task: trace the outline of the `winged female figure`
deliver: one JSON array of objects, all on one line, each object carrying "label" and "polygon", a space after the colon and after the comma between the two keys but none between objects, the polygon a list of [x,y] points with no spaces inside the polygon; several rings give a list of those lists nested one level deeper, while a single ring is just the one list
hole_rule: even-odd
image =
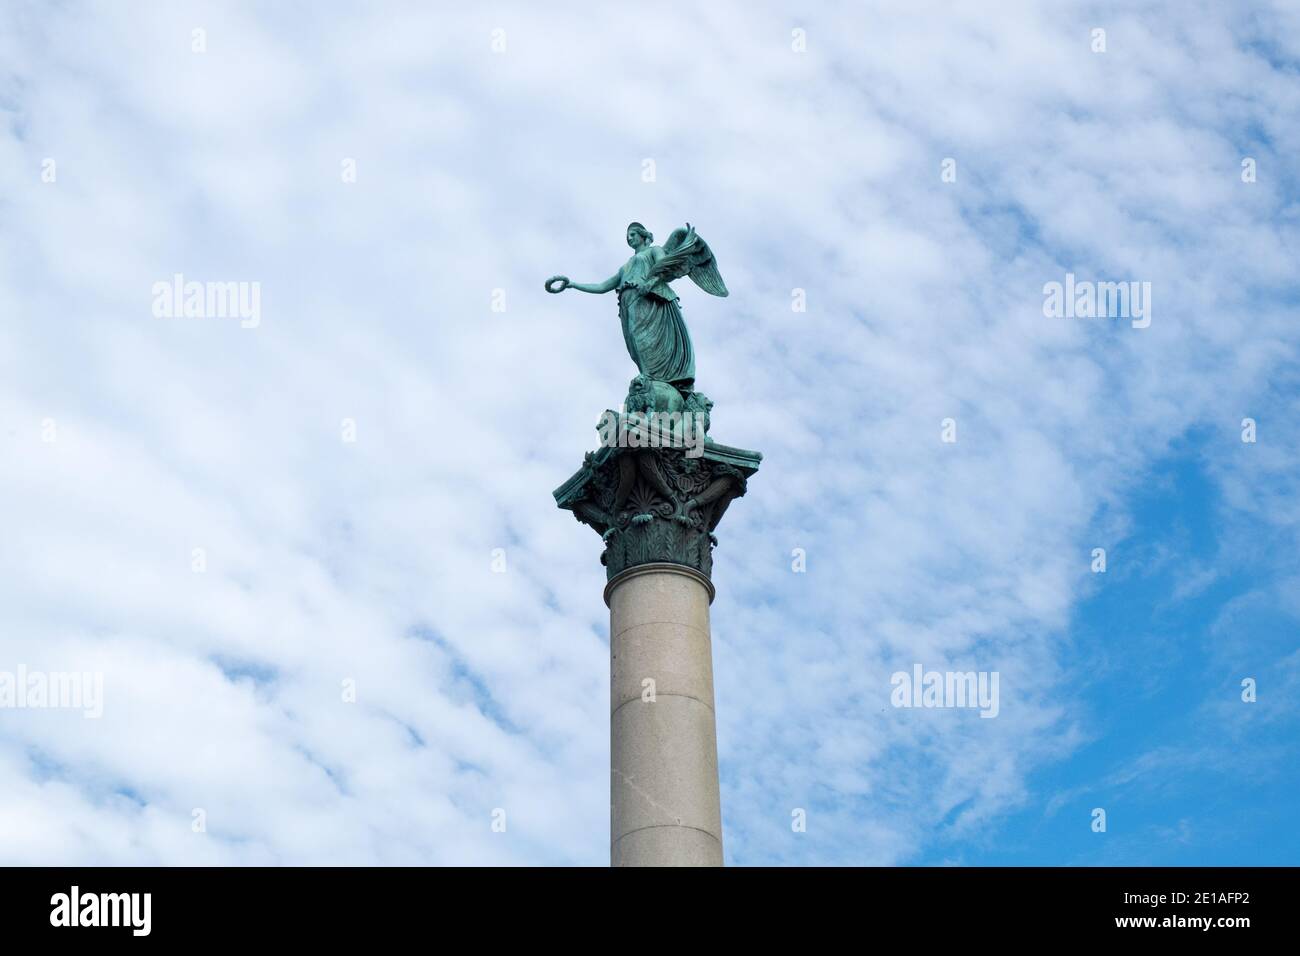
[{"label": "winged female figure", "polygon": [[672,384],[684,397],[693,390],[695,371],[693,347],[676,295],[668,283],[685,275],[707,293],[717,296],[729,295],[710,248],[689,223],[673,232],[662,247],[653,245],[653,234],[637,221],[627,226],[626,243],[635,251],[613,276],[600,283],[574,283],[564,276],[555,276],[547,280],[544,288],[553,294],[569,289],[596,294],[617,291],[619,316],[626,347],[640,374],[648,379]]}]

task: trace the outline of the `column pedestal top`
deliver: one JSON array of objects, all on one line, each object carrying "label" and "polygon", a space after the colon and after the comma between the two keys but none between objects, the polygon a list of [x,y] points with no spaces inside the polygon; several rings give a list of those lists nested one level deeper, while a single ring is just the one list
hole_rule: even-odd
[{"label": "column pedestal top", "polygon": [[761,453],[718,444],[708,437],[692,448],[603,446],[587,454],[582,468],[553,493],[558,506],[595,530],[605,546],[601,557],[610,585],[631,568],[673,566],[695,571],[707,581],[712,571],[712,553],[717,541],[715,531],[731,501],[745,494],[748,479],[758,470]]},{"label": "column pedestal top", "polygon": [[605,603],[609,607],[612,593],[616,587],[635,576],[650,573],[675,573],[695,579],[706,588],[711,605],[715,596],[715,588],[710,579],[697,569],[684,565],[666,562],[654,562],[631,567],[619,573],[608,581],[603,593]]}]

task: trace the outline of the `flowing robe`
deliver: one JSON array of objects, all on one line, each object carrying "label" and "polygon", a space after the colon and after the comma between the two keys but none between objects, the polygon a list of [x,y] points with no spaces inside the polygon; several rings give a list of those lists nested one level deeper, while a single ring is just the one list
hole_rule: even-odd
[{"label": "flowing robe", "polygon": [[627,350],[641,374],[658,381],[668,382],[684,392],[689,392],[693,386],[695,375],[693,347],[681,312],[676,293],[662,280],[655,281],[647,287],[645,283],[655,262],[651,248],[647,247],[634,254],[620,270],[617,289],[620,321]]}]

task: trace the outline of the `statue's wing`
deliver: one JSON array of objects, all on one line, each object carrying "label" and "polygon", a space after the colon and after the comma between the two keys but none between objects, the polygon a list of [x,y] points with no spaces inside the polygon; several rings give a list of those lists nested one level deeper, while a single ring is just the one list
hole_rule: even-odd
[{"label": "statue's wing", "polygon": [[651,270],[651,275],[667,282],[688,275],[703,291],[716,296],[724,297],[729,294],[710,248],[688,223],[685,228],[675,229],[663,246],[664,255]]}]

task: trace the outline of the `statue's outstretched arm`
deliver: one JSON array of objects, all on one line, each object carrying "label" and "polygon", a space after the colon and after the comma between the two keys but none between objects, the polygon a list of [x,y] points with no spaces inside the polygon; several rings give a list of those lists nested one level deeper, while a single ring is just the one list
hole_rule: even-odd
[{"label": "statue's outstretched arm", "polygon": [[613,290],[618,286],[621,270],[620,272],[600,283],[571,283],[566,287],[579,291],[595,294],[602,294],[607,293]]}]

